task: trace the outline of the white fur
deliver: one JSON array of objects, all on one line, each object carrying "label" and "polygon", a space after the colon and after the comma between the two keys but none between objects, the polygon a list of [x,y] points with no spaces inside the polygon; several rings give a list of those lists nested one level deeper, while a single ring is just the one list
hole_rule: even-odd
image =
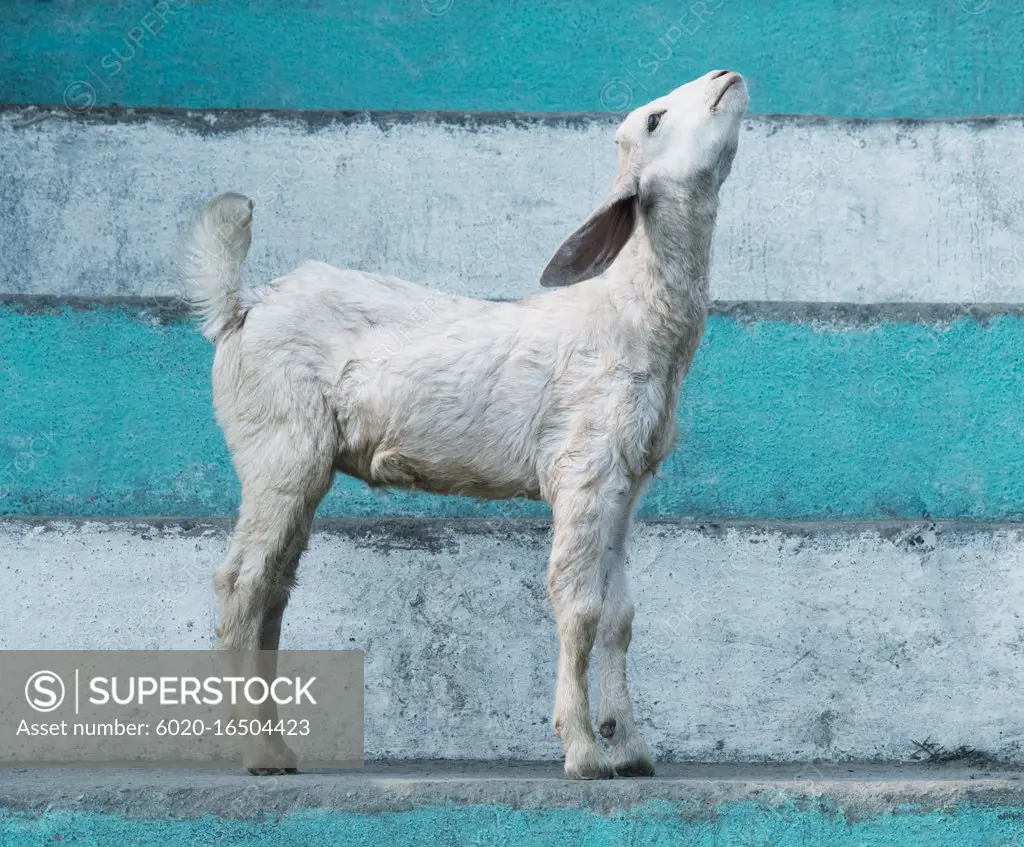
[{"label": "white fur", "polygon": [[[373,484],[487,498],[540,497],[552,506],[554,528],[548,583],[561,645],[553,720],[566,752],[565,772],[579,778],[653,773],[653,756],[635,727],[625,674],[634,613],[623,570],[629,519],[643,488],[672,447],[679,390],[703,331],[708,301],[707,266],[720,186],[729,171],[748,97],[741,77],[713,72],[628,115],[617,133],[621,167],[610,199],[556,252],[541,281],[567,287],[509,304],[444,295],[398,279],[311,262],[260,289],[242,290],[238,274],[250,241],[251,202],[237,194],[220,195],[202,209],[191,224],[183,263],[184,279],[217,349],[213,372],[215,408],[242,484],[242,505],[231,551],[214,576],[220,600],[220,643],[230,651],[277,650],[282,615],[316,508],[338,470]],[[251,750],[246,762],[258,773],[291,768],[295,759],[279,738]],[[599,645],[597,721],[610,746],[610,762],[595,743],[585,675],[594,641]],[[661,124],[649,133],[648,116],[664,109]]]}]

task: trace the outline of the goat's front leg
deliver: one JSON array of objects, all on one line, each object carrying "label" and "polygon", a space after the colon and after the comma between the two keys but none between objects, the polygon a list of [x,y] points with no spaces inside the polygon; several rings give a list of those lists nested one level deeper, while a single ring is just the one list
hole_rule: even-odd
[{"label": "goat's front leg", "polygon": [[616,492],[601,492],[596,486],[559,492],[553,503],[554,534],[549,573],[549,589],[560,640],[560,651],[553,721],[555,732],[560,736],[565,754],[565,772],[570,778],[593,779],[614,777],[613,769],[605,760],[595,738],[590,716],[587,686],[587,673],[590,655],[597,635],[605,586],[602,554],[608,540],[609,517],[606,499],[617,500]]},{"label": "goat's front leg", "polygon": [[599,731],[611,747],[611,763],[617,776],[654,776],[654,756],[634,723],[632,705],[627,683],[627,652],[631,641],[634,607],[629,593],[625,571],[625,534],[623,531],[622,544],[613,546],[608,552],[607,584],[598,633],[597,708]]}]

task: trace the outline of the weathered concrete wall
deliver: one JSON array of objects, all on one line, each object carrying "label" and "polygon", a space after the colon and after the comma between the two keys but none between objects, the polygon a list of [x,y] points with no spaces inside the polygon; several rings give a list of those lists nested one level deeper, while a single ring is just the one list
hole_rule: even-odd
[{"label": "weathered concrete wall", "polygon": [[[638,609],[632,650],[632,687],[639,721],[662,761],[906,759],[926,737],[950,749],[963,745],[1012,761],[1024,761],[1021,745],[1024,629],[1018,613],[1024,604],[1024,529],[1003,527],[828,524],[718,527],[677,524],[640,524],[629,562]],[[368,758],[556,759],[559,751],[549,725],[557,645],[544,588],[548,537],[546,525],[501,522],[361,522],[327,525],[314,534],[285,623],[282,647],[301,649],[363,649],[366,656],[366,750]],[[0,525],[0,649],[200,648],[213,646],[214,608],[210,574],[228,541],[220,527],[6,521]]]},{"label": "weathered concrete wall", "polygon": [[[17,223],[4,227],[0,252],[0,292],[85,295],[170,294],[178,289],[169,279],[179,228],[196,207],[218,191],[239,190],[255,198],[257,207],[249,275],[257,283],[285,273],[307,258],[391,274],[476,296],[507,299],[538,293],[537,277],[556,246],[600,202],[611,182],[615,164],[612,118],[439,120],[422,115],[352,119],[213,114],[79,119],[60,110],[11,110],[0,114],[0,219]],[[850,122],[756,117],[746,124],[733,176],[725,186],[713,257],[712,294],[719,300],[797,300],[865,302],[1019,302],[1024,300],[1024,174],[1018,164],[1024,129],[1020,118],[978,122]]]},{"label": "weathered concrete wall", "polygon": [[[212,647],[214,612],[208,574],[227,546],[224,526],[32,522],[27,515],[233,515],[238,488],[210,410],[210,348],[183,318],[170,265],[179,228],[195,207],[219,190],[243,190],[258,201],[249,279],[260,284],[309,258],[389,273],[474,296],[509,299],[539,292],[536,277],[556,245],[605,195],[614,165],[613,116],[717,65],[747,73],[753,102],[715,236],[712,292],[720,302],[683,394],[678,447],[646,501],[643,514],[676,522],[640,525],[632,565],[639,608],[633,654],[638,716],[663,761],[906,759],[924,738],[1022,763],[1024,529],[984,521],[1024,518],[1024,304],[1023,6],[986,0],[908,0],[900,5],[720,2],[630,5],[626,27],[621,4],[466,3],[460,0],[345,5],[289,0],[248,3],[57,0],[0,7],[0,299],[0,372],[0,515],[23,516],[0,524],[0,647]],[[367,752],[371,757],[558,758],[549,726],[556,643],[543,586],[547,542],[542,507],[379,493],[340,481],[320,513],[350,518],[316,533],[286,625],[285,646],[366,650]],[[463,789],[492,803],[458,811],[428,804],[382,817],[351,808],[308,811],[299,789],[278,829],[195,818],[149,826],[105,807],[12,809],[0,790],[0,841],[26,845],[72,835],[99,842],[227,840],[378,843],[634,843],[947,845],[1020,842],[1019,793],[977,807],[910,793],[942,813],[857,812],[837,789],[816,799],[781,791],[781,816],[734,794],[707,816],[670,791],[657,807],[626,812],[595,788],[580,809],[520,808],[480,781]],[[683,517],[818,520],[804,525],[692,526]],[[830,519],[974,519],[958,526],[845,525]],[[191,816],[217,793],[210,786],[175,794]],[[141,297],[111,309],[97,297]],[[403,513],[439,521],[396,524]],[[309,113],[311,108],[379,111]]]},{"label": "weathered concrete wall", "polygon": [[0,101],[61,104],[85,110],[92,102],[186,107],[459,109],[535,111],[623,110],[717,67],[736,68],[751,77],[755,112],[866,116],[933,117],[1021,112],[1024,77],[1018,54],[1024,39],[1024,8],[1009,0],[901,0],[898,7],[878,3],[724,0],[670,4],[649,0],[627,4],[611,0],[551,4],[540,1],[477,4],[456,0],[390,0],[340,5],[324,0],[258,0],[244,4],[165,0],[118,0],[97,5],[83,0],[42,3],[22,2],[0,6],[0,65],[5,66]]},{"label": "weathered concrete wall", "polygon": [[[713,316],[684,388],[679,413],[679,442],[644,501],[640,514],[653,517],[830,518],[937,518],[1016,519],[1024,514],[1024,476],[1007,471],[1024,465],[1024,361],[1024,321],[1017,313],[934,308],[832,309],[762,305],[733,307]],[[60,307],[28,301],[0,308],[0,432],[10,434],[0,442],[0,514],[233,516],[240,489],[212,412],[210,377],[213,349],[180,310],[165,319],[145,305]],[[519,502],[482,505],[470,499],[375,490],[341,475],[320,509],[321,516],[431,515],[435,516],[546,515],[541,505]]]}]

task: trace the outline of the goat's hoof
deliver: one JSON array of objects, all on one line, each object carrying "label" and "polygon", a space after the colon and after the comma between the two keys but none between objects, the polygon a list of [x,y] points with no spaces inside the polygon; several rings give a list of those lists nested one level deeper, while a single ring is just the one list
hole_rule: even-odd
[{"label": "goat's hoof", "polygon": [[651,777],[655,776],[655,767],[652,761],[642,759],[614,766],[615,775],[619,777]]},{"label": "goat's hoof", "polygon": [[627,743],[611,748],[611,763],[616,775],[622,777],[653,777],[655,773],[655,767],[653,755],[646,743],[641,737],[634,735]]},{"label": "goat's hoof", "polygon": [[292,774],[297,772],[297,767],[249,767],[247,769],[250,774],[257,776],[268,776],[288,774]]},{"label": "goat's hoof", "polygon": [[571,779],[591,780],[596,779],[612,779],[615,775],[613,767],[604,758],[596,744],[585,748],[580,753],[567,752],[565,763],[565,773]]},{"label": "goat's hoof", "polygon": [[613,779],[616,774],[612,766],[603,761],[596,765],[578,765],[572,766],[566,763],[565,770],[566,774],[570,779],[581,780],[590,780]]},{"label": "goat's hoof", "polygon": [[251,737],[243,758],[243,766],[251,773],[255,775],[279,775],[297,772],[298,757],[279,737],[261,738]]}]

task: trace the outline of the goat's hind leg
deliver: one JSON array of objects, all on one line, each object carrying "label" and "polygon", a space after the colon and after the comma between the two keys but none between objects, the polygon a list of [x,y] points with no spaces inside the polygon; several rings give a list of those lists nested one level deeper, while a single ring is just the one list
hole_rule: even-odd
[{"label": "goat's hind leg", "polygon": [[[329,487],[332,473],[329,455],[298,450],[292,442],[285,464],[263,467],[243,481],[243,494],[240,515],[229,555],[215,573],[215,586],[220,597],[221,617],[218,632],[222,649],[229,652],[232,676],[259,677],[269,681],[276,675],[276,656],[283,613],[288,600],[298,562],[307,542],[315,509]],[[295,771],[296,757],[277,733],[247,733],[244,766],[257,775]],[[259,722],[260,728],[277,723],[276,705],[270,697],[260,706],[244,705],[235,713],[240,719]],[[261,454],[265,460],[279,454],[269,451]]]}]

